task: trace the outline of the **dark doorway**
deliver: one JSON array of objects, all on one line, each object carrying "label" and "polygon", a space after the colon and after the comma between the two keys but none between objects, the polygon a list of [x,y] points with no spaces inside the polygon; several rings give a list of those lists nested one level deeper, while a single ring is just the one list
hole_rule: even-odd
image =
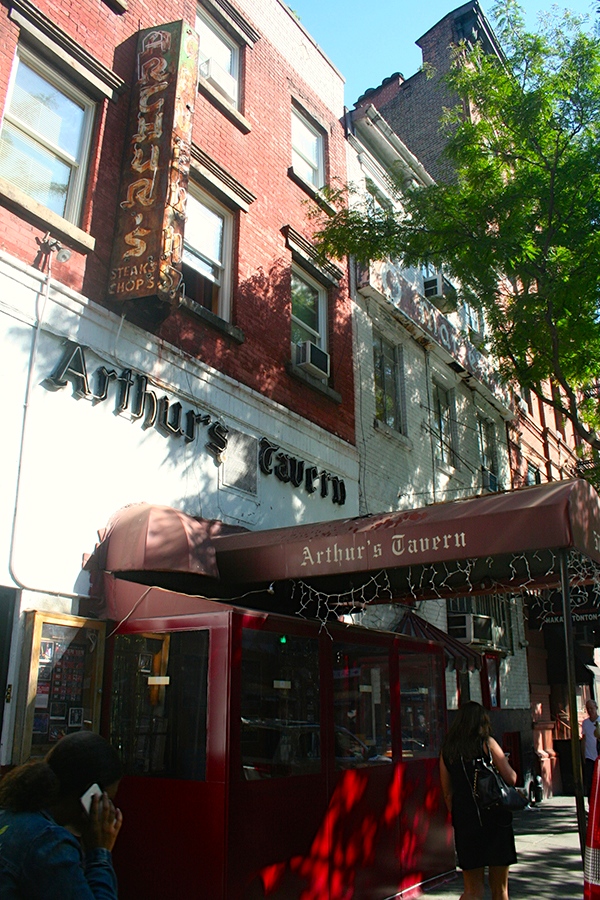
[{"label": "dark doorway", "polygon": [[7,687],[7,680],[9,661],[9,652],[14,615],[17,590],[0,586],[0,733],[2,728],[5,703],[1,701],[6,697]]}]

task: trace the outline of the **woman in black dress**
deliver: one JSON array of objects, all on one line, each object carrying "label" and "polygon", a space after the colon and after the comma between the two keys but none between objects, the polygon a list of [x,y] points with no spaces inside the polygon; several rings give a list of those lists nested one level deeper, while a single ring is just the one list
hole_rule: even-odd
[{"label": "woman in black dress", "polygon": [[460,708],[443,743],[440,761],[441,782],[445,800],[451,814],[459,867],[463,870],[464,888],[461,900],[481,900],[484,896],[484,869],[489,866],[489,881],[493,900],[508,900],[508,867],[516,861],[515,846],[511,811],[504,809],[480,811],[473,798],[474,760],[484,754],[488,755],[508,785],[514,786],[517,777],[499,745],[490,734],[490,721],[486,710],[478,703],[469,701]]}]

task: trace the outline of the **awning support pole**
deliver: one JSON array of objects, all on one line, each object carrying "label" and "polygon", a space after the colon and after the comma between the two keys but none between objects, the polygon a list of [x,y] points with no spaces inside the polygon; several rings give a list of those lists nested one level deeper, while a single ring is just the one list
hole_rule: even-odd
[{"label": "awning support pole", "polygon": [[568,554],[566,550],[561,550],[559,554],[566,656],[567,670],[567,682],[568,694],[573,776],[581,854],[584,860],[586,839],[586,817],[584,804],[582,766],[578,717],[576,695],[576,678],[570,592],[570,584],[568,572]]}]

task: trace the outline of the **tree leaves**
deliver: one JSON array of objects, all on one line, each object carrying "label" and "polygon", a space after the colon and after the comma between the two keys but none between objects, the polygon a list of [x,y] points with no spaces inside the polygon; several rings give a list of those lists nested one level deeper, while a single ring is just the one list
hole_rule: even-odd
[{"label": "tree leaves", "polygon": [[[351,206],[342,206],[326,221],[321,221],[317,239],[323,252],[339,257],[349,252],[359,260],[394,258],[409,266],[428,262],[443,266],[460,283],[462,296],[485,309],[494,351],[499,355],[503,374],[529,389],[569,418],[582,439],[599,451],[600,404],[592,396],[578,406],[580,391],[600,380],[600,40],[583,30],[582,21],[570,14],[548,15],[536,34],[527,32],[516,0],[502,0],[494,6],[495,26],[504,54],[495,55],[465,43],[453,48],[452,67],[446,81],[458,102],[444,115],[448,157],[453,163],[454,181],[407,188],[398,178],[395,189],[401,210],[385,209],[350,196]],[[546,389],[549,382],[561,386],[561,396]]]}]

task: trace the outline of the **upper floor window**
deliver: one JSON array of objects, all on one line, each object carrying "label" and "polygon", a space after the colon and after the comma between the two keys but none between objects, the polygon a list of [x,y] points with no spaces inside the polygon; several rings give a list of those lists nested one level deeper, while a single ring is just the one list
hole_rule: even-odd
[{"label": "upper floor window", "polygon": [[455,465],[455,424],[453,392],[434,381],[432,396],[435,433],[437,438],[435,450],[437,458],[442,462],[451,465]]},{"label": "upper floor window", "polygon": [[484,490],[494,491],[498,491],[497,453],[496,446],[496,430],[493,422],[478,416],[478,436],[482,473],[482,486]]},{"label": "upper floor window", "polygon": [[196,30],[199,36],[199,74],[232,105],[237,109],[239,105],[240,48],[218,24],[204,12],[198,12],[196,18]]},{"label": "upper floor window", "polygon": [[293,107],[292,112],[292,166],[294,173],[318,191],[325,183],[324,172],[324,136],[297,110]]},{"label": "upper floor window", "polygon": [[374,360],[374,373],[376,418],[385,424],[401,433],[405,433],[405,419],[403,397],[403,383],[402,348],[394,346],[378,333],[374,331],[373,338]]},{"label": "upper floor window", "polygon": [[229,320],[231,304],[231,273],[233,214],[207,194],[193,187],[188,194],[182,263],[185,297],[223,319]]},{"label": "upper floor window", "polygon": [[326,289],[305,273],[300,274],[295,268],[292,272],[292,343],[297,345],[309,340],[322,349],[326,349]]},{"label": "upper floor window", "polygon": [[13,70],[5,114],[0,137],[0,175],[34,200],[76,225],[80,218],[84,193],[95,106],[93,102],[61,75],[25,48],[20,46]]}]

